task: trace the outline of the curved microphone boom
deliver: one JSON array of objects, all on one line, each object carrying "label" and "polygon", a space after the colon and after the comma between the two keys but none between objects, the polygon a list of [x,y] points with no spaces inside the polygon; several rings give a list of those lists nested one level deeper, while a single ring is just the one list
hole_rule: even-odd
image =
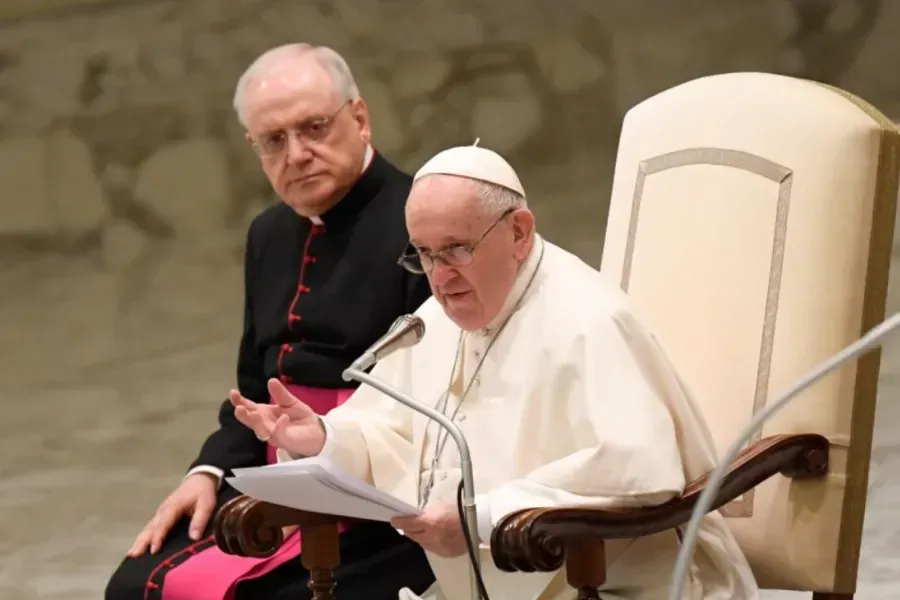
[{"label": "curved microphone boom", "polygon": [[473,572],[472,587],[472,599],[488,600],[481,575],[478,551],[478,536],[474,486],[474,472],[468,444],[459,426],[441,412],[416,400],[400,391],[393,388],[383,381],[365,372],[380,360],[397,350],[413,346],[421,340],[425,332],[425,325],[421,318],[415,315],[404,315],[397,319],[386,334],[374,344],[342,373],[343,380],[348,381],[354,380],[371,386],[417,412],[436,422],[448,432],[458,448],[462,478],[461,487],[461,511],[467,535],[471,567]]},{"label": "curved microphone boom", "polygon": [[[365,371],[387,356],[400,349],[410,347],[418,343],[425,334],[425,324],[418,315],[407,314],[396,319],[387,332],[378,340],[362,355],[350,365],[351,369]],[[345,380],[350,381],[345,376]]]},{"label": "curved microphone boom", "polygon": [[895,314],[872,329],[862,337],[822,363],[806,375],[776,401],[754,416],[750,423],[737,439],[709,477],[705,489],[699,498],[684,532],[681,548],[675,566],[668,600],[681,600],[687,572],[690,565],[698,533],[703,519],[709,512],[730,465],[758,428],[799,394],[839,367],[881,346],[885,337],[900,327],[900,314]]}]

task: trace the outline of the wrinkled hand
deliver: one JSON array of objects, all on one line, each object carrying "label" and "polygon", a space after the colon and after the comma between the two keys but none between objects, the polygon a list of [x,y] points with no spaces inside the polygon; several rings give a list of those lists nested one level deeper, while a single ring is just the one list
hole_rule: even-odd
[{"label": "wrinkled hand", "polygon": [[446,558],[452,558],[464,555],[468,551],[461,522],[458,516],[457,507],[453,504],[445,504],[426,508],[422,515],[406,517],[397,517],[391,520],[391,524],[428,551],[436,555]]},{"label": "wrinkled hand", "polygon": [[205,530],[215,508],[218,482],[215,476],[205,473],[196,473],[186,478],[161,504],[153,517],[137,537],[127,555],[132,558],[142,555],[149,549],[151,554],[156,554],[161,548],[165,539],[172,528],[183,516],[190,515],[189,534],[192,540],[197,541]]},{"label": "wrinkled hand", "polygon": [[292,395],[282,383],[276,379],[269,379],[268,390],[274,403],[266,404],[254,402],[245,398],[236,390],[230,391],[230,400],[234,407],[237,420],[255,432],[258,438],[286,451],[293,455],[312,456],[318,455],[325,442],[325,432],[317,414],[307,405]]}]

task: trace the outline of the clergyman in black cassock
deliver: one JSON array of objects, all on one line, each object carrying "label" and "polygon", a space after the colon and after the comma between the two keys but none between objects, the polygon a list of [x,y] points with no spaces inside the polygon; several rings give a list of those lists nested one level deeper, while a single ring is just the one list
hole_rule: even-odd
[{"label": "clergyman in black cassock", "polygon": [[[412,179],[371,148],[365,106],[352,99],[337,109],[335,98],[325,98],[332,108],[295,125],[302,147],[293,147],[294,140],[267,138],[264,132],[251,140],[262,156],[264,170],[283,200],[257,216],[248,230],[245,258],[245,313],[237,367],[239,393],[256,402],[269,402],[267,380],[276,377],[323,414],[349,397],[355,384],[343,382],[341,372],[387,330],[398,316],[413,312],[432,294],[425,277],[409,273],[396,263],[409,241],[403,214]],[[275,555],[264,560],[226,555],[214,545],[211,517],[197,536],[189,536],[190,514],[181,515],[171,528],[158,536],[159,547],[154,549],[154,532],[171,504],[171,495],[134,545],[149,548],[123,560],[106,587],[106,600],[302,600],[311,596],[306,586],[308,574],[301,564],[299,532],[293,533]],[[403,586],[420,593],[433,583],[434,577],[421,548],[385,523],[363,523],[348,528],[341,535],[341,565],[335,574],[341,600],[394,600]],[[184,480],[219,485],[212,513],[238,493],[223,480],[233,469],[274,463],[274,450],[235,419],[233,406],[226,399],[219,410],[219,428],[209,436]],[[327,152],[339,147],[342,110],[351,121],[346,124],[353,143],[356,124],[364,135],[354,178],[325,211],[306,216],[320,186],[328,191],[328,174],[291,178],[293,172],[303,173],[332,163]],[[275,162],[280,152],[284,159],[293,171]],[[295,52],[322,50],[300,45]],[[334,81],[341,73],[325,72]]]}]

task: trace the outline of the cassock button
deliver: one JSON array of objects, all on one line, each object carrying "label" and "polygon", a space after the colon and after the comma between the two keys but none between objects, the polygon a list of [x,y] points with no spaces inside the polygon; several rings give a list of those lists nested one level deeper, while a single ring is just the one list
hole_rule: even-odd
[{"label": "cassock button", "polygon": [[282,350],[285,352],[291,352],[293,349],[291,345],[286,343],[282,345]]},{"label": "cassock button", "polygon": [[278,378],[282,383],[286,385],[291,383],[291,381],[292,381],[290,377],[286,375],[282,375]]}]

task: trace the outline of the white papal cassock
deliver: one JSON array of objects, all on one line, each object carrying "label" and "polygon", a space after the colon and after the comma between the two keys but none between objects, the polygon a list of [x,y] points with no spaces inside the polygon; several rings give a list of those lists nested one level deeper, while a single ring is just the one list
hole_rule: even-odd
[{"label": "white papal cassock", "polygon": [[[716,457],[706,426],[655,341],[634,318],[623,293],[577,257],[538,237],[500,315],[483,331],[464,334],[447,413],[453,413],[480,360],[485,359],[455,417],[469,441],[474,467],[481,539],[488,543],[490,527],[511,512],[522,508],[571,505],[632,506],[660,504],[681,493],[686,483],[715,467]],[[346,403],[326,416],[327,443],[323,450],[344,469],[411,504],[419,502],[421,481],[429,479],[438,428],[424,417],[364,385]],[[421,401],[435,405],[448,387],[461,332],[432,297],[417,311],[426,324],[426,335],[416,347],[392,354],[376,367],[373,374]],[[608,581],[602,589],[604,598],[666,599],[678,546],[676,531],[633,540],[607,542]],[[720,515],[707,516],[685,598],[739,600],[758,597],[752,573]],[[563,573],[504,573],[495,568],[485,545],[481,557],[485,583],[493,600],[573,599]],[[428,554],[440,590],[425,596],[450,600],[468,600],[471,591],[468,557],[446,559]],[[460,478],[458,453],[451,439],[440,454],[429,503],[454,503]],[[507,316],[512,315],[485,357],[490,341]]]}]

